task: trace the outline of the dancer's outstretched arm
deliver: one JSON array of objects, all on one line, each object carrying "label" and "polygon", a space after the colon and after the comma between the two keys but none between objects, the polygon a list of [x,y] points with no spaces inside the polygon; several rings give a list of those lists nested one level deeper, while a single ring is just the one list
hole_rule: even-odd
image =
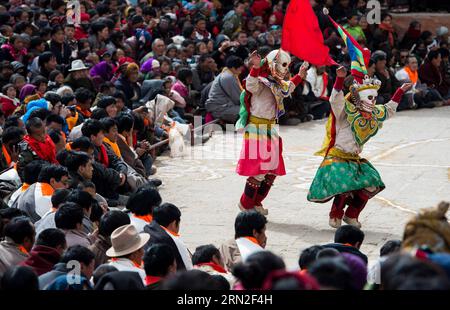
[{"label": "dancer's outstretched arm", "polygon": [[333,87],[329,101],[334,115],[337,117],[341,114],[344,108],[345,99],[344,98],[344,94],[342,90],[344,84],[344,80],[347,75],[347,70],[342,66],[336,70],[337,77],[335,83]]}]

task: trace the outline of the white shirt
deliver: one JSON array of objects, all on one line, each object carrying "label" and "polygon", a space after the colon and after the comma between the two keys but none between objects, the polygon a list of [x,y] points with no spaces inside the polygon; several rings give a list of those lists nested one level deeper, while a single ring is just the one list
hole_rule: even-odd
[{"label": "white shirt", "polygon": [[146,275],[144,269],[136,267],[132,261],[126,258],[118,258],[113,261],[110,261],[108,265],[113,266],[119,270],[117,271],[128,271],[140,273],[139,274],[145,286],[145,281]]}]

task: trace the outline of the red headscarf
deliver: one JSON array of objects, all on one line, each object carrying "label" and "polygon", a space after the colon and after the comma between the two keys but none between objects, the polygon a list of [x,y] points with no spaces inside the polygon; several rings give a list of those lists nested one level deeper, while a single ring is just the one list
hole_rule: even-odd
[{"label": "red headscarf", "polygon": [[54,143],[51,139],[49,135],[46,135],[45,140],[44,142],[41,142],[33,138],[29,135],[25,135],[24,139],[28,144],[33,151],[42,159],[49,162],[54,164],[58,164],[57,160],[56,159],[56,148]]}]

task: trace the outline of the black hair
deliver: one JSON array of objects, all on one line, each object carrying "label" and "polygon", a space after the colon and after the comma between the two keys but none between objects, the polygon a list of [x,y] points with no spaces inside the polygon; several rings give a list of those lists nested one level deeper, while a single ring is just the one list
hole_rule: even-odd
[{"label": "black hair", "polygon": [[397,254],[389,257],[381,266],[381,287],[385,290],[450,290],[450,281],[446,273],[439,266],[427,261],[420,260],[407,254]]},{"label": "black hair", "polygon": [[212,261],[214,256],[218,258],[220,258],[221,257],[220,252],[217,247],[211,244],[207,245],[203,245],[196,248],[194,253],[192,257],[192,261],[193,265],[197,265],[203,263],[208,263]]},{"label": "black hair", "polygon": [[40,160],[34,160],[26,165],[23,172],[23,182],[26,183],[30,185],[36,183],[38,180],[38,178],[42,169],[49,165],[50,164],[46,161]]},{"label": "black hair", "polygon": [[155,207],[153,210],[153,220],[154,220],[160,225],[166,227],[175,220],[178,224],[179,223],[181,218],[181,213],[179,209],[174,205],[170,203],[165,203],[160,206]]},{"label": "black hair", "polygon": [[68,170],[69,171],[73,172],[77,172],[80,166],[84,166],[90,162],[91,158],[89,155],[84,152],[70,151],[68,151],[66,157],[64,161],[64,166],[66,166]]},{"label": "black hair", "polygon": [[111,210],[113,211],[109,211],[102,215],[99,225],[98,230],[99,230],[99,234],[103,236],[104,237],[110,237],[113,231],[119,227],[130,224],[131,222],[129,216],[125,213],[121,211],[115,210]]},{"label": "black hair", "polygon": [[303,250],[300,255],[298,263],[299,266],[301,270],[307,269],[310,267],[312,263],[316,261],[318,252],[322,250],[324,246],[318,245],[314,245]]},{"label": "black hair", "polygon": [[64,30],[62,26],[60,25],[54,25],[52,28],[51,34],[52,36],[58,32],[61,31],[63,32]]},{"label": "black hair", "polygon": [[9,237],[11,239],[17,244],[22,244],[28,237],[31,241],[35,234],[35,230],[29,218],[25,216],[20,216],[11,219],[4,227],[4,233],[5,237]]},{"label": "black hair", "polygon": [[106,118],[102,118],[100,121],[102,125],[103,129],[105,132],[109,132],[114,126],[118,127],[118,125],[117,121],[113,118],[109,117],[104,117]]},{"label": "black hair", "polygon": [[440,54],[440,51],[438,50],[432,50],[430,51],[429,52],[427,58],[430,62],[434,59],[438,58]]},{"label": "black hair", "polygon": [[77,101],[77,102],[84,103],[88,101],[90,99],[92,99],[92,94],[90,90],[86,88],[82,87],[79,87],[75,92],[75,94],[74,94]]},{"label": "black hair", "polygon": [[65,247],[66,243],[66,240],[65,235],[61,230],[54,228],[48,228],[39,233],[35,245],[38,246],[45,246],[53,248],[55,248],[59,246]]},{"label": "black hair", "polygon": [[47,134],[49,135],[52,141],[56,144],[60,142],[62,138],[62,134],[61,131],[53,129],[50,129]]},{"label": "black hair", "polygon": [[84,210],[89,211],[92,207],[94,200],[91,195],[87,192],[80,190],[76,189],[71,192],[67,198],[67,202],[72,202],[82,207]]},{"label": "black hair", "polygon": [[61,103],[66,106],[68,106],[68,105],[71,101],[75,100],[75,98],[74,94],[70,93],[65,93],[61,98]]},{"label": "black hair", "polygon": [[114,97],[110,96],[103,96],[97,103],[97,107],[100,108],[107,109],[105,108],[111,105],[116,104],[116,99]]},{"label": "black hair", "polygon": [[97,21],[91,24],[91,30],[92,34],[96,34],[102,31],[103,29],[108,27],[106,23],[99,21]]},{"label": "black hair", "polygon": [[234,266],[232,270],[232,274],[241,282],[245,289],[249,290],[254,289],[260,289],[262,286],[264,281],[271,272],[278,270],[285,270],[285,265],[282,259],[278,256],[268,251],[261,251],[250,255],[245,262],[246,263],[241,262]]},{"label": "black hair", "polygon": [[113,95],[114,98],[119,99],[120,99],[125,102],[126,101],[126,97],[124,93],[122,91],[118,90],[116,90]]},{"label": "black hair", "polygon": [[400,251],[402,245],[402,241],[400,240],[389,240],[381,247],[380,252],[380,256],[386,256]]},{"label": "black hair", "polygon": [[51,114],[51,111],[50,111],[45,108],[39,108],[32,111],[29,116],[29,119],[36,118],[37,118],[43,121]]},{"label": "black hair", "polygon": [[56,189],[52,195],[51,200],[52,206],[54,209],[58,209],[61,204],[64,203],[71,192],[71,190],[67,189]]},{"label": "black hair", "polygon": [[173,276],[170,277],[162,283],[161,289],[166,290],[219,290],[222,286],[222,282],[217,281],[217,278],[214,277],[205,272],[198,270],[190,270],[188,271],[178,272]]},{"label": "black hair", "polygon": [[103,132],[103,127],[100,121],[95,119],[88,119],[82,126],[81,131],[83,135],[84,136],[89,138],[90,140],[91,135],[97,136],[102,130]]},{"label": "black hair", "polygon": [[229,56],[226,60],[225,66],[228,68],[234,68],[236,69],[242,67],[244,64],[243,60],[239,57],[235,56]]},{"label": "black hair", "polygon": [[97,108],[92,112],[91,119],[95,120],[99,120],[104,118],[109,117],[107,111],[105,109],[101,108]]},{"label": "black hair", "polygon": [[1,289],[7,291],[7,290],[22,291],[35,291],[39,290],[39,285],[38,276],[32,268],[28,266],[12,266],[6,270],[1,279],[0,284]]},{"label": "black hair", "polygon": [[194,26],[190,25],[186,25],[188,26],[184,26],[182,30],[182,36],[185,38],[190,38],[192,34],[195,30]]},{"label": "black hair", "polygon": [[17,127],[7,127],[3,132],[1,136],[1,140],[3,144],[11,144],[9,143],[15,144],[19,143],[22,139],[22,138],[25,134],[24,130]]},{"label": "black hair", "polygon": [[193,73],[191,69],[182,67],[182,68],[179,69],[177,73],[177,79],[179,80],[185,84],[187,83],[187,80],[188,78],[193,76]]},{"label": "black hair", "polygon": [[235,231],[235,239],[243,237],[253,236],[253,229],[260,233],[267,224],[267,220],[265,216],[255,211],[250,212],[243,212],[239,213],[235,220],[235,225],[234,223]]},{"label": "black hair", "polygon": [[150,186],[144,186],[139,188],[135,193],[131,194],[126,204],[126,208],[136,215],[141,216],[147,215],[153,213],[154,208],[160,205],[162,201],[162,199],[158,191],[154,188]]},{"label": "black hair", "polygon": [[[4,129],[11,127],[19,127],[19,124],[20,116],[16,115],[11,115],[5,120]],[[3,111],[1,110],[0,110],[2,114],[0,115],[4,115]]]},{"label": "black hair", "polygon": [[72,142],[71,147],[71,148],[75,150],[79,150],[83,152],[88,152],[89,149],[94,149],[94,146],[89,137],[79,137]]},{"label": "black hair", "polygon": [[71,261],[77,261],[84,264],[85,265],[89,265],[95,258],[95,256],[93,252],[87,248],[83,246],[79,245],[75,245],[70,247],[63,253],[60,262],[68,264]]},{"label": "black hair", "polygon": [[324,258],[328,258],[337,257],[341,255],[339,251],[337,249],[333,248],[323,248],[322,250],[318,251],[318,252],[316,256],[316,260]]},{"label": "black hair", "polygon": [[39,174],[38,178],[38,182],[45,183],[50,183],[50,181],[53,177],[58,183],[62,178],[62,177],[67,176],[68,178],[68,172],[66,168],[60,165],[50,164],[44,167],[43,167]]},{"label": "black hair", "polygon": [[105,275],[106,274],[113,272],[117,272],[118,270],[117,268],[111,265],[105,263],[98,266],[93,273],[92,277],[94,286],[97,284],[101,277]]},{"label": "black hair", "polygon": [[44,99],[50,102],[53,106],[59,102],[61,102],[61,96],[58,94],[52,91],[49,91],[45,93]]},{"label": "black hair", "polygon": [[350,244],[354,246],[357,242],[358,243],[362,244],[363,241],[365,236],[361,229],[351,225],[343,225],[336,230],[334,238],[334,242],[336,243],[347,244],[345,243]]},{"label": "black hair", "polygon": [[133,116],[127,113],[122,112],[116,117],[118,129],[118,132],[121,133],[125,131],[130,132],[134,125],[134,120]]},{"label": "black hair", "polygon": [[30,117],[27,121],[25,125],[26,125],[26,129],[29,134],[31,134],[34,128],[40,128],[44,126],[43,120],[37,117]]},{"label": "black hair", "polygon": [[92,222],[100,222],[101,218],[106,212],[99,204],[97,201],[98,200],[93,199],[93,202],[89,218],[91,221]]},{"label": "black hair", "polygon": [[169,267],[173,265],[175,260],[175,254],[172,248],[165,244],[153,244],[146,250],[143,259],[144,264],[144,268],[146,275],[150,276],[154,276],[163,277],[167,276],[169,271]]},{"label": "black hair", "polygon": [[82,207],[72,202],[66,202],[58,208],[55,214],[55,223],[57,228],[62,229],[70,230],[71,229],[76,229],[77,224],[82,224],[84,213]]},{"label": "black hair", "polygon": [[55,56],[52,52],[46,51],[39,55],[38,59],[38,63],[39,67],[43,67],[44,65],[44,64],[48,63],[51,59],[55,57]]},{"label": "black hair", "polygon": [[318,260],[311,265],[307,272],[317,280],[321,287],[325,287],[337,289],[339,290],[352,289],[352,277],[351,270],[345,262],[344,257],[327,257]]},{"label": "black hair", "polygon": [[64,120],[60,115],[54,114],[50,114],[46,119],[46,125],[49,126],[52,122],[64,126]]}]

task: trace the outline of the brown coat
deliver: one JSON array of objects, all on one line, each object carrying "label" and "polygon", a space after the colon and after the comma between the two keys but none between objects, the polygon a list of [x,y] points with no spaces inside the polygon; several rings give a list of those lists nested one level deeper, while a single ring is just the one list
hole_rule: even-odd
[{"label": "brown coat", "polygon": [[0,279],[8,268],[18,265],[27,259],[30,256],[20,251],[17,244],[13,241],[6,236],[5,241],[0,242]]},{"label": "brown coat", "polygon": [[436,207],[423,209],[413,218],[406,225],[403,238],[403,248],[408,249],[419,247],[422,245],[427,245],[433,252],[450,253],[450,226],[445,215],[449,208],[449,202],[442,202]]},{"label": "brown coat", "polygon": [[95,257],[95,268],[96,268],[100,265],[106,263],[109,259],[108,255],[107,257],[106,255],[106,251],[111,247],[111,241],[103,236],[98,234],[95,243],[88,248],[94,253]]},{"label": "brown coat", "polygon": [[122,158],[126,163],[136,170],[141,176],[146,177],[146,172],[144,166],[142,162],[138,157],[137,159],[135,154],[127,144],[120,138],[117,139],[117,144],[119,148]]},{"label": "brown coat", "polygon": [[231,239],[220,246],[219,250],[224,263],[227,270],[231,272],[233,267],[237,264],[241,262],[241,255],[235,239]]}]

